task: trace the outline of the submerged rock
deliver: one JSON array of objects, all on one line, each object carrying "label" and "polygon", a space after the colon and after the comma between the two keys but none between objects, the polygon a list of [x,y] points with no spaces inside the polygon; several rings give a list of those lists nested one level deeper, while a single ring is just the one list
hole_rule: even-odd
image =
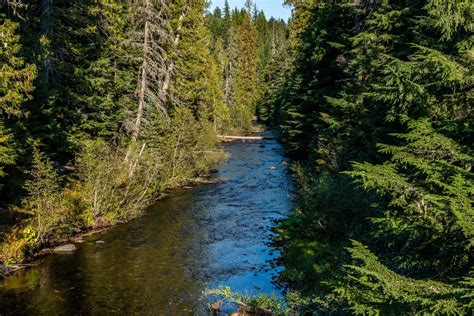
[{"label": "submerged rock", "polygon": [[73,244],[67,244],[65,245],[59,246],[53,249],[54,252],[59,253],[69,252],[73,252],[78,248]]},{"label": "submerged rock", "polygon": [[211,303],[210,310],[213,312],[218,312],[218,313],[222,311],[223,302],[224,301],[220,300],[216,302],[212,304]]}]

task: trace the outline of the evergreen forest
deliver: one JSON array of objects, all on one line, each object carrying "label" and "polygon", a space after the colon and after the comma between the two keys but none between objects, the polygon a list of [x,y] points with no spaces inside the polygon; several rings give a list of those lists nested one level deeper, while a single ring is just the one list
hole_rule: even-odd
[{"label": "evergreen forest", "polygon": [[280,262],[285,266],[278,282],[286,287],[284,302],[261,298],[245,299],[281,315],[471,315],[474,311],[474,3],[470,0],[284,0],[293,13],[288,21],[267,16],[250,0],[240,10],[229,5],[211,10],[207,0],[0,0],[0,275],[34,259],[43,250],[55,246],[74,236],[128,222],[145,214],[146,207],[179,187],[208,182],[208,174],[226,158],[221,135],[253,135],[257,123],[274,132],[291,161],[289,170],[295,183],[294,214],[277,224],[275,242],[281,249]]}]

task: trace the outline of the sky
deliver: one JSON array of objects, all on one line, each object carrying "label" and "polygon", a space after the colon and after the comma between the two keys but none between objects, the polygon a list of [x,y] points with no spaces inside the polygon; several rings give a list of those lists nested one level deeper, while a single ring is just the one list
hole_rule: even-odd
[{"label": "sky", "polygon": [[[268,18],[272,16],[276,18],[281,18],[286,20],[290,17],[291,13],[291,8],[283,5],[283,0],[254,0],[259,10],[263,10]],[[244,6],[245,0],[228,0],[229,4],[231,8],[237,7],[240,8]],[[217,6],[223,8],[225,0],[212,0],[211,11]]]}]

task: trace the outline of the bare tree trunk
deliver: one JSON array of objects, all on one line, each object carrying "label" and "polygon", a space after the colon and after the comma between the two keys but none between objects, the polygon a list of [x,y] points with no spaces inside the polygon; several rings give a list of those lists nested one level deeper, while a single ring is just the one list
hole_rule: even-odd
[{"label": "bare tree trunk", "polygon": [[153,106],[168,120],[166,105],[169,98],[168,91],[171,85],[172,75],[175,70],[175,65],[172,60],[168,55],[169,50],[177,46],[179,41],[179,34],[184,16],[184,12],[180,17],[177,29],[173,31],[170,24],[170,10],[168,6],[168,0],[161,0],[156,3],[149,0],[143,0],[141,8],[137,11],[137,18],[140,26],[144,28],[139,31],[140,42],[136,43],[142,50],[142,63],[138,77],[138,89],[137,93],[138,101],[138,107],[132,129],[132,140],[138,140],[142,128],[142,124],[144,120],[144,116],[147,106]]},{"label": "bare tree trunk", "polygon": [[[172,75],[175,69],[175,65],[174,63],[167,60],[165,67],[165,69],[162,88],[160,89],[159,94],[159,101],[164,104],[166,101],[166,96],[168,91],[170,87]],[[173,43],[173,47],[175,47],[176,48],[179,43],[180,37],[179,33],[182,27],[182,22],[184,18],[185,14],[183,12],[180,16],[178,26],[176,30],[176,35],[174,38]]]},{"label": "bare tree trunk", "polygon": [[[42,35],[49,39],[50,39],[53,34],[53,29],[51,20],[52,16],[53,8],[53,0],[42,0],[41,5],[41,31]],[[52,70],[52,63],[51,59],[48,55],[43,61],[43,81],[45,84],[49,83],[50,77]],[[50,47],[46,47],[46,49],[50,50]]]},{"label": "bare tree trunk", "polygon": [[227,63],[224,68],[224,81],[225,79],[224,86],[224,101],[227,105],[229,102],[228,103],[229,86],[229,80],[228,76],[229,71],[228,69],[229,65]]},{"label": "bare tree trunk", "polygon": [[23,3],[23,1],[21,0],[2,0],[4,1],[0,1],[0,4],[4,4],[4,2],[7,6],[7,7],[11,9],[14,15],[24,20],[24,18],[20,15],[18,11],[27,7],[28,5]]},{"label": "bare tree trunk", "polygon": [[148,17],[149,9],[149,0],[145,0],[145,15],[146,13],[144,30],[143,49],[143,60],[141,68],[141,73],[139,81],[140,82],[139,97],[139,101],[136,119],[132,136],[132,140],[137,140],[139,134],[145,106],[145,102],[147,83],[148,56],[149,50],[149,38],[150,34],[149,25],[149,15]]},{"label": "bare tree trunk", "polygon": [[271,54],[273,57],[276,53],[276,37],[275,22],[272,22],[272,48],[271,52],[272,52]]}]

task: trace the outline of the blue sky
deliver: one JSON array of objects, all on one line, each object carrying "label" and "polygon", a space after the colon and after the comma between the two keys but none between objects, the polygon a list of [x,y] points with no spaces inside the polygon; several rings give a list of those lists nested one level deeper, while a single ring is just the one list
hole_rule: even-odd
[{"label": "blue sky", "polygon": [[[283,0],[254,0],[254,1],[259,9],[264,11],[267,18],[271,16],[278,18],[282,18],[286,20],[290,17],[291,13],[291,8],[283,6]],[[228,0],[231,8],[238,7],[244,7],[245,0]],[[224,6],[225,0],[212,0],[211,11],[217,6],[222,7]]]}]

